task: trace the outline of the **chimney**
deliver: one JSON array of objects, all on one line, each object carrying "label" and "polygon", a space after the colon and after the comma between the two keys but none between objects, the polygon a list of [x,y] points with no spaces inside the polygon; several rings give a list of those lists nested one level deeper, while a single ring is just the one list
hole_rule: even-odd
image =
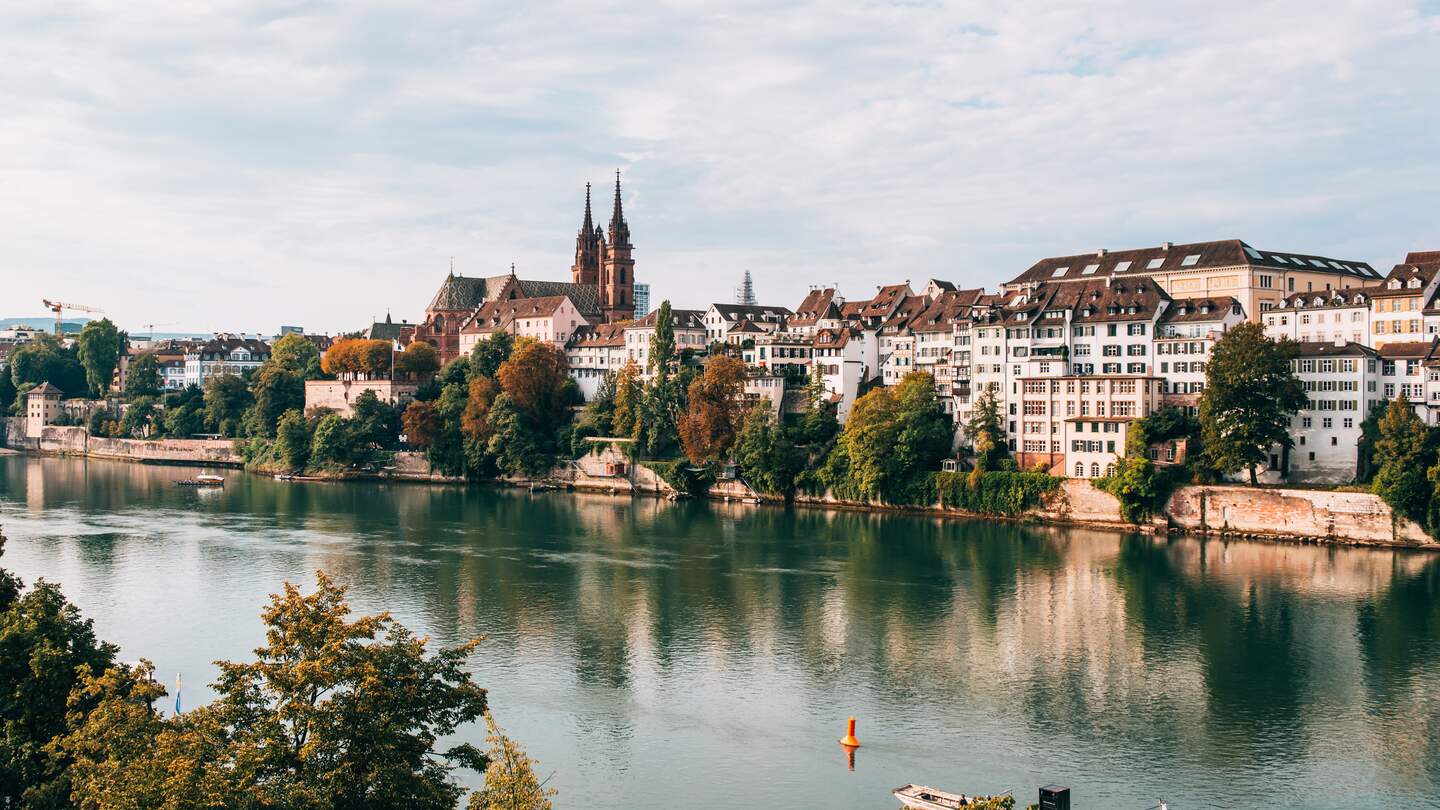
[{"label": "chimney", "polygon": [[1343,348],[1347,342],[1342,335],[1341,336],[1338,332],[1333,342],[1334,346]]},{"label": "chimney", "polygon": [[1162,242],[1162,250],[1167,251],[1167,252],[1173,247],[1173,243],[1169,241]]},{"label": "chimney", "polygon": [[1096,254],[1096,258],[1102,258],[1108,254],[1108,249],[1102,248],[1097,250]]}]

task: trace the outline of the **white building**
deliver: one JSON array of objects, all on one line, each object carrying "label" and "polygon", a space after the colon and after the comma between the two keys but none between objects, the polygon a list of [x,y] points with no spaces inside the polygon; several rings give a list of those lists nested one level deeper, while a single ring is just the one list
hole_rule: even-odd
[{"label": "white building", "polygon": [[1209,360],[1216,342],[1228,329],[1245,321],[1245,315],[1239,300],[1228,296],[1206,299],[1183,299],[1172,302],[1160,318],[1154,342],[1156,374],[1165,380],[1166,404],[1184,408],[1193,415],[1197,410],[1200,396],[1204,388]]},{"label": "white building", "polygon": [[458,341],[459,354],[469,355],[477,343],[498,332],[505,332],[518,337],[525,337],[562,346],[572,339],[578,331],[586,329],[590,324],[567,295],[559,295],[485,302],[461,325]]},{"label": "white building", "polygon": [[1270,480],[1277,480],[1275,472],[1281,473],[1281,480],[1299,483],[1346,483],[1357,475],[1358,447],[1368,402],[1379,404],[1374,398],[1378,368],[1378,354],[1371,348],[1344,339],[1325,343],[1301,342],[1298,358],[1293,361],[1295,371],[1306,389],[1309,404],[1291,418],[1291,434],[1294,445],[1287,456],[1278,446],[1270,451]]},{"label": "white building", "polygon": [[1276,307],[1261,317],[1265,335],[1273,340],[1288,339],[1300,342],[1331,342],[1339,340],[1370,346],[1370,319],[1372,302],[1366,289],[1350,289],[1345,291],[1333,290],[1328,292],[1295,294],[1282,299]]},{"label": "white building", "polygon": [[761,331],[774,331],[782,327],[787,319],[793,314],[789,308],[774,306],[713,303],[704,314],[703,319],[708,342],[725,342],[729,334],[748,321]]},{"label": "white building", "polygon": [[240,374],[260,366],[270,357],[270,347],[262,340],[226,334],[221,334],[211,340],[190,349],[185,356],[184,384],[201,386],[212,376],[227,374]]}]

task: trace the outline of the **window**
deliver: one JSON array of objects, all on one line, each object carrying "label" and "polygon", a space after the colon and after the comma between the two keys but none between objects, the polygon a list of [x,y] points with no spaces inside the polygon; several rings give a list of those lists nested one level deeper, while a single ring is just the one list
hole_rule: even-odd
[{"label": "window", "polygon": [[1129,269],[1132,264],[1132,261],[1123,261],[1116,264],[1114,271],[1117,273],[1124,272]]},{"label": "window", "polygon": [[1127,334],[1133,336],[1142,335],[1146,334],[1146,323],[1134,323],[1127,326]]},{"label": "window", "polygon": [[1099,268],[1099,263],[1093,263],[1085,266],[1081,274],[1088,275],[1094,274]]},{"label": "window", "polygon": [[1075,477],[1084,477],[1084,464],[1081,462],[1076,462],[1074,470]]},{"label": "window", "polygon": [[1182,260],[1181,265],[1187,267],[1197,265],[1200,258],[1200,254],[1189,254]]},{"label": "window", "polygon": [[1059,278],[1064,276],[1067,272],[1069,268],[1068,266],[1064,266],[1055,269],[1052,273],[1052,278]]},{"label": "window", "polygon": [[1150,260],[1147,264],[1147,270],[1153,270],[1162,266],[1165,260],[1163,258],[1155,258]]}]

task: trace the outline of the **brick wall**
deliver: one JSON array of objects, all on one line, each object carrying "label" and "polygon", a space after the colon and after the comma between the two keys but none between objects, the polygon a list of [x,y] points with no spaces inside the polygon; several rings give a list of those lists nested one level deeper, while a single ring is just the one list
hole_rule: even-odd
[{"label": "brick wall", "polygon": [[1432,546],[1437,545],[1418,525],[1407,519],[1394,517],[1391,509],[1377,496],[1370,493],[1281,489],[1257,489],[1223,486],[1191,486],[1178,489],[1167,503],[1166,512],[1172,524],[1189,530],[1320,538],[1343,542],[1391,545]]}]

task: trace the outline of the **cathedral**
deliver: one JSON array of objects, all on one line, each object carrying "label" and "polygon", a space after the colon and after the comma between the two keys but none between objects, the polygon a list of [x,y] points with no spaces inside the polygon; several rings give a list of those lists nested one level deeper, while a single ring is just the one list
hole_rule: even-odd
[{"label": "cathedral", "polygon": [[426,309],[424,321],[416,326],[412,339],[429,342],[439,350],[442,362],[447,362],[460,354],[460,332],[482,306],[489,303],[533,298],[566,297],[590,325],[631,320],[634,315],[634,260],[629,228],[623,215],[620,175],[617,170],[612,213],[608,226],[604,230],[593,222],[591,202],[591,187],[587,182],[583,220],[576,239],[575,255],[570,282],[521,279],[516,276],[513,265],[509,274],[485,277],[468,277],[450,272]]}]

